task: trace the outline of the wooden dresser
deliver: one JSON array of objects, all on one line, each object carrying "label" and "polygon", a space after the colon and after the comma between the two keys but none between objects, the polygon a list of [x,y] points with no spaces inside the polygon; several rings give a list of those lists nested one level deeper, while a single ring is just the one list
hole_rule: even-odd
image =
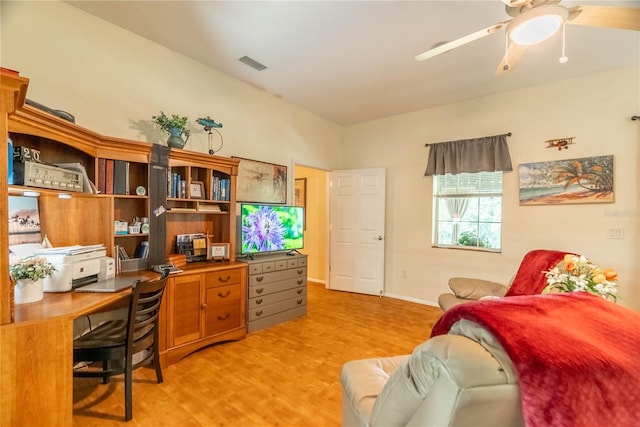
[{"label": "wooden dresser", "polygon": [[253,259],[242,260],[248,264],[247,299],[247,329],[249,333],[297,317],[306,315],[307,309],[307,255],[282,253],[269,255],[258,255]]}]

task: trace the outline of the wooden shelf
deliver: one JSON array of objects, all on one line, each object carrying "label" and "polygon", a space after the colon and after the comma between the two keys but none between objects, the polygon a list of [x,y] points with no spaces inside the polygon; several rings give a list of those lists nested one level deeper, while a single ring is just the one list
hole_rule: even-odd
[{"label": "wooden shelf", "polygon": [[[8,222],[6,218],[9,196],[22,196],[25,191],[38,192],[41,236],[47,235],[54,246],[104,244],[108,256],[114,257],[116,243],[132,255],[143,239],[149,242],[149,262],[160,263],[173,251],[176,235],[207,232],[215,238],[214,243],[228,243],[230,260],[224,264],[210,264],[187,270],[198,287],[198,298],[210,301],[208,312],[182,293],[183,287],[172,285],[163,304],[179,308],[161,315],[161,363],[171,362],[210,343],[243,338],[246,332],[245,264],[235,262],[236,226],[235,186],[239,160],[173,148],[169,149],[150,143],[105,136],[25,104],[28,80],[3,67],[0,71],[0,133],[10,136],[14,145],[40,151],[42,161],[49,163],[77,163],[84,167],[88,179],[105,193],[98,194],[9,185],[7,172],[0,174],[0,211],[5,213],[5,221],[0,221],[0,318],[3,348],[12,349],[2,353],[2,365],[11,371],[11,375],[2,375],[0,383],[1,396],[0,425],[71,425],[73,379],[70,370],[73,319],[101,307],[113,297],[102,295],[77,295],[72,292],[46,296],[44,300],[14,310],[18,322],[14,322],[13,286],[9,279]],[[161,178],[173,168],[178,168],[188,182],[203,181],[205,196],[212,197],[212,183],[224,178],[229,200],[167,198],[160,186],[167,184]],[[202,333],[198,338],[177,346],[168,346],[168,333],[183,339],[175,330],[195,316]],[[111,194],[103,160],[110,162],[127,162],[128,179],[113,186],[113,191],[131,194]],[[129,221],[136,218],[149,218],[150,234],[115,234],[115,220]],[[227,269],[234,274],[233,303],[212,290],[227,285],[217,281],[216,274],[226,278]],[[45,363],[34,359],[33,341],[51,349]],[[186,212],[166,211],[172,215],[154,215],[152,210],[159,206],[167,208],[193,208]],[[8,151],[0,149],[0,171],[8,170]],[[222,207],[220,212],[197,209],[214,205]],[[147,190],[143,197],[134,193],[139,185]],[[195,311],[182,312],[180,303]],[[59,198],[62,193],[70,194],[72,198]],[[133,274],[157,274],[147,271]]]}]

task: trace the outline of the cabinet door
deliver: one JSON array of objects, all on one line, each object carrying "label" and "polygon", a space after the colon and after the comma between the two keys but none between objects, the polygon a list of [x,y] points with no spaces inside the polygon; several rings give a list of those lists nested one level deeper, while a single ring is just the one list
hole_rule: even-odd
[{"label": "cabinet door", "polygon": [[202,291],[202,277],[199,273],[190,275],[181,275],[170,279],[169,284],[170,288],[169,311],[170,347],[176,346],[196,340],[203,336],[202,312],[204,308]]}]

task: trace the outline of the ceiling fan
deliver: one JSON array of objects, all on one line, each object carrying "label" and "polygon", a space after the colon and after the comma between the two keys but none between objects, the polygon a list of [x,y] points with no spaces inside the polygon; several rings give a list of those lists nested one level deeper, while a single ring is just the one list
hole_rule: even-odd
[{"label": "ceiling fan", "polygon": [[[505,55],[498,68],[498,74],[512,69],[524,52],[525,47],[545,40],[553,35],[562,27],[564,33],[564,24],[589,26],[640,31],[640,8],[611,6],[577,6],[569,8],[559,4],[561,0],[502,0],[505,5],[506,13],[513,18],[475,32],[455,40],[441,44],[415,57],[416,61],[422,61],[444,53],[492,34],[504,28],[505,32]],[[568,62],[564,52],[564,36],[563,38],[563,52],[560,63]]]}]

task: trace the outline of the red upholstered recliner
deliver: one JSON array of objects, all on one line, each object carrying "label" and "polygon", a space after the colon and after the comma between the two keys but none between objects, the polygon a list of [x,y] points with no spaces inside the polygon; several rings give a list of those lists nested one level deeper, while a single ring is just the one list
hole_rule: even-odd
[{"label": "red upholstered recliner", "polygon": [[502,297],[507,296],[540,294],[547,284],[544,271],[548,271],[563,261],[564,256],[567,252],[552,250],[539,249],[528,252],[523,258],[516,274],[509,285],[475,278],[457,277],[451,278],[448,284],[453,293],[446,293],[439,296],[438,302],[443,311],[459,304],[477,300],[487,297]]}]

